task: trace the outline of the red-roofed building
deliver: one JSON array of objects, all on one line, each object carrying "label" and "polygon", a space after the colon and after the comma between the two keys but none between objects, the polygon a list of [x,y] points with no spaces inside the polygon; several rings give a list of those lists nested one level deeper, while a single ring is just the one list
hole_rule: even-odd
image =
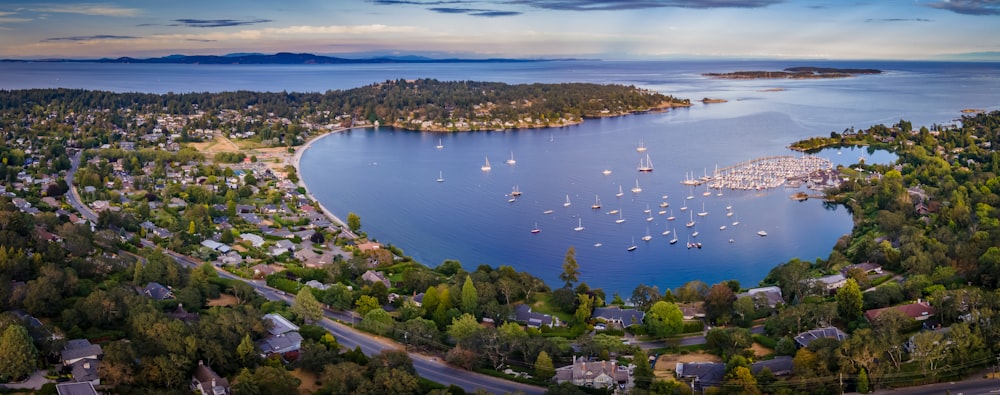
[{"label": "red-roofed building", "polygon": [[900,312],[904,315],[918,321],[926,320],[936,314],[936,309],[926,301],[919,300],[915,303],[865,311],[864,316],[870,322],[874,321],[881,314],[886,311],[894,309]]}]

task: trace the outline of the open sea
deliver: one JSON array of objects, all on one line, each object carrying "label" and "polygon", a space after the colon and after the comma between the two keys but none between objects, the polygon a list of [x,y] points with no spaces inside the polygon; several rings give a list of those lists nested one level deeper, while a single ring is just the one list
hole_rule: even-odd
[{"label": "open sea", "polygon": [[[567,248],[574,247],[584,283],[627,297],[639,283],[673,288],[695,279],[711,284],[732,278],[753,286],[774,266],[795,257],[805,260],[827,257],[837,239],[851,231],[851,215],[842,207],[827,207],[815,198],[800,203],[788,197],[800,189],[782,188],[760,191],[709,191],[680,184],[688,173],[699,177],[721,167],[765,155],[799,155],[786,148],[793,140],[906,119],[920,125],[955,124],[963,109],[1000,109],[1000,63],[773,61],[564,61],[558,62],[476,64],[266,65],[163,65],[59,63],[0,63],[0,90],[56,87],[155,93],[205,91],[322,91],[351,88],[391,79],[489,80],[511,83],[584,82],[630,84],[698,102],[705,97],[727,99],[727,103],[701,104],[665,112],[587,120],[584,124],[562,128],[443,134],[401,131],[390,128],[360,129],[332,134],[316,141],[301,159],[301,175],[311,192],[330,210],[344,219],[349,211],[360,215],[363,230],[376,239],[399,247],[420,262],[434,267],[447,259],[458,259],[468,271],[480,265],[506,265],[538,275],[554,287],[560,284],[558,278]],[[715,80],[702,77],[700,73],[745,70],[775,70],[801,65],[882,69],[886,73],[845,79],[809,80]],[[845,149],[820,152],[836,164],[851,165],[863,157],[868,162],[891,163],[896,157],[887,153]],[[639,142],[644,143],[655,168],[652,173],[637,173]],[[708,211],[692,229],[684,227],[694,212]],[[703,249],[688,249],[685,245],[694,230]],[[523,194],[511,204],[509,195],[515,186]],[[480,169],[487,156],[493,168],[489,173]],[[623,223],[608,211],[620,210]],[[630,192],[638,181],[643,192]],[[602,209],[590,208],[599,197]],[[667,243],[676,234],[678,243]]]}]

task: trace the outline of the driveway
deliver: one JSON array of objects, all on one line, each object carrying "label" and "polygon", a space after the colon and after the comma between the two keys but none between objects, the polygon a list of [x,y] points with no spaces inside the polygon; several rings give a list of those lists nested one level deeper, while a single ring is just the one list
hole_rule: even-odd
[{"label": "driveway", "polygon": [[47,379],[44,377],[48,370],[36,370],[28,380],[17,383],[0,384],[0,387],[7,388],[32,389],[41,389],[42,385],[55,381]]}]

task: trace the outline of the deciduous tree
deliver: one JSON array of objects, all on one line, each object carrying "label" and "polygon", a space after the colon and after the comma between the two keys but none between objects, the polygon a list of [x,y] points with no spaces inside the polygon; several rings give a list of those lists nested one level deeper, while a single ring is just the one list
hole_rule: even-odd
[{"label": "deciduous tree", "polygon": [[38,361],[38,353],[26,328],[18,324],[14,324],[7,327],[0,338],[0,377],[16,380],[28,375],[34,372]]}]

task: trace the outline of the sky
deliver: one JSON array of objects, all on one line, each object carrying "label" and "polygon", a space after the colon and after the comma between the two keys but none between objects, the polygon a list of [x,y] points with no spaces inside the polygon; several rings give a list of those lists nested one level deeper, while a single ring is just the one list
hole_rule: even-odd
[{"label": "sky", "polygon": [[343,0],[166,0],[116,0],[100,2],[0,0],[0,58],[36,59],[43,58],[157,57],[173,54],[206,54],[298,52],[355,57],[367,54],[423,55],[432,57],[579,58],[619,60],[727,58],[781,59],[1000,60],[1000,0]]}]

